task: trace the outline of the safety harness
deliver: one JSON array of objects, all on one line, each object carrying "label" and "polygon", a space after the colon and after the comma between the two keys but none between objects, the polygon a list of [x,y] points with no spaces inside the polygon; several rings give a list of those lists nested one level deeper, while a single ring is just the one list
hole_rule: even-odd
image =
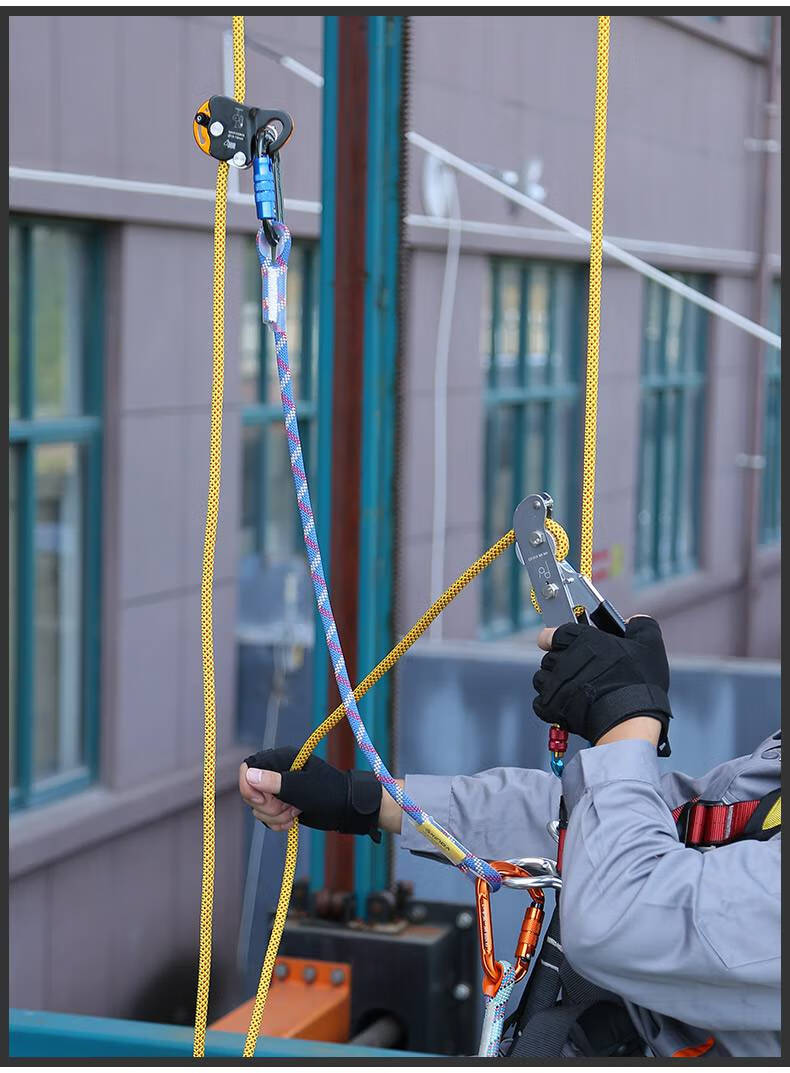
[{"label": "safety harness", "polygon": [[[618,996],[588,981],[574,970],[565,959],[561,943],[558,899],[541,948],[516,1010],[503,1023],[502,1030],[507,1036],[500,1053],[508,1057],[554,1058],[576,1054],[585,1057],[644,1057],[646,1044],[639,1035],[624,1003]],[[701,851],[709,851],[744,840],[765,841],[781,832],[781,790],[775,789],[759,799],[735,802],[704,802],[696,798],[676,806],[672,811],[679,839],[686,847]],[[562,822],[558,829],[558,872],[566,829]],[[694,1053],[678,1053],[673,1057],[695,1057],[710,1048],[690,1048]]]},{"label": "safety harness", "polygon": [[689,847],[700,849],[711,849],[745,839],[765,840],[779,832],[781,825],[781,792],[777,789],[760,799],[731,803],[701,801],[695,798],[674,808],[672,814],[677,827],[679,840]]}]

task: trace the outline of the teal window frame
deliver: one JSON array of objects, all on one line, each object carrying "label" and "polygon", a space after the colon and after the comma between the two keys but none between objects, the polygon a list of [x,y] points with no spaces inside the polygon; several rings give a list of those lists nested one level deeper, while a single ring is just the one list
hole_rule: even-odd
[{"label": "teal window frame", "polygon": [[[765,460],[761,483],[761,499],[759,541],[762,545],[777,544],[781,538],[781,350],[766,346],[764,360],[764,402],[763,453]],[[772,285],[769,326],[777,335],[781,335],[781,280],[775,279]]]},{"label": "teal window frame", "polygon": [[[9,700],[16,706],[16,785],[9,791],[9,808],[16,811],[48,803],[86,788],[98,778],[100,711],[100,645],[102,530],[102,441],[104,330],[104,247],[102,226],[86,221],[12,214],[9,226],[19,229],[20,243],[19,333],[18,416],[9,419],[9,452],[16,456],[17,478],[16,651],[8,656],[16,662],[16,695]],[[82,559],[81,607],[82,615],[80,667],[81,677],[81,720],[84,763],[75,771],[48,776],[36,784],[33,777],[35,698],[35,568],[36,488],[35,451],[39,445],[72,444],[84,449],[84,486],[81,505]],[[85,243],[88,278],[82,347],[82,412],[77,416],[43,417],[35,415],[34,380],[34,295],[32,233],[36,226],[66,230],[81,236]]]},{"label": "teal window frame", "polygon": [[[494,519],[495,455],[496,424],[506,410],[513,414],[515,444],[523,444],[528,427],[528,412],[540,413],[543,441],[540,490],[525,487],[523,450],[515,451],[510,495],[513,510],[528,493],[536,490],[552,492],[558,452],[552,436],[563,434],[556,419],[559,405],[571,403],[571,439],[565,446],[564,485],[567,491],[565,504],[555,504],[557,518],[567,530],[574,550],[580,519],[580,472],[585,290],[587,278],[585,267],[573,262],[525,260],[497,256],[490,259],[490,320],[482,346],[487,353],[487,374],[484,401],[485,447],[483,509],[484,544],[488,548],[512,526],[512,517]],[[495,640],[534,626],[539,620],[529,599],[524,570],[513,553],[506,553],[501,564],[495,564],[482,574],[479,636],[484,640]],[[568,273],[571,289],[567,328],[568,335],[567,376],[558,379],[554,362],[548,360],[546,378],[538,384],[531,375],[527,357],[530,277],[538,270],[550,274],[547,354],[554,354],[557,292],[557,273]],[[498,384],[497,337],[502,325],[501,283],[504,270],[516,268],[519,278],[518,352],[516,358],[517,384],[505,386]],[[506,617],[493,615],[495,570],[508,571],[509,608]]]},{"label": "teal window frame", "polygon": [[[301,265],[300,356],[298,378],[294,385],[305,463],[309,471],[318,408],[317,397],[317,371],[313,357],[317,344],[317,297],[319,245],[315,240],[294,239],[289,276],[293,275],[296,262]],[[283,421],[281,404],[268,401],[267,390],[270,370],[274,368],[273,334],[258,314],[257,375],[257,401],[243,403],[241,416],[243,429],[260,429],[257,448],[257,508],[252,525],[254,532],[253,551],[260,555],[266,551],[265,535],[267,515],[266,480],[267,470],[267,429],[273,425],[279,427]],[[251,244],[245,279],[247,300],[255,303],[260,309],[261,293],[260,269],[255,244]],[[298,553],[302,546],[301,525],[295,498],[293,502],[293,550]],[[242,528],[247,523],[242,493]],[[242,472],[242,487],[246,488],[247,475]],[[243,451],[243,465],[247,454]]]},{"label": "teal window frame", "polygon": [[[708,313],[651,280],[645,280],[643,308],[639,485],[637,492],[634,582],[637,588],[668,581],[694,572],[699,566],[701,506],[699,496],[702,480],[706,408],[709,320]],[[667,356],[667,332],[671,301],[682,302],[679,335],[685,342],[690,317],[693,339],[692,348],[682,347],[677,369],[669,370]],[[705,294],[711,294],[713,279],[708,275],[672,272],[673,277]],[[648,550],[644,555],[640,531],[640,515],[649,503],[651,527]],[[657,340],[651,341],[649,334],[650,305],[653,300],[659,304],[659,332]],[[664,435],[670,424],[668,413],[671,408],[674,453],[670,466],[666,465]],[[674,482],[675,494],[669,497],[670,512],[662,511],[662,495],[667,481]],[[671,534],[669,556],[663,551],[662,534],[665,530]],[[689,406],[694,415],[689,421],[683,420]],[[655,421],[654,434],[648,435],[648,426]]]}]

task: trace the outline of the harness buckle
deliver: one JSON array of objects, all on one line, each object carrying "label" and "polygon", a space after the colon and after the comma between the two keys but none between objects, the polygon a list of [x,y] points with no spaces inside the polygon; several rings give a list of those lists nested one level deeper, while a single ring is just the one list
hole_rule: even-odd
[{"label": "harness buckle", "polygon": [[687,801],[683,805],[675,821],[679,840],[684,846],[688,847],[691,845],[690,838],[690,825],[692,810],[698,802],[692,801]]}]

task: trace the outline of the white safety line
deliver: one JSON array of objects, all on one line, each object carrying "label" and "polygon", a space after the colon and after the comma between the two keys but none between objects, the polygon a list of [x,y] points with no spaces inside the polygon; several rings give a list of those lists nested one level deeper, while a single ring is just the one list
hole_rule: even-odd
[{"label": "white safety line", "polygon": [[[581,226],[500,180],[414,131],[409,131],[407,137],[412,144],[508,199],[526,208],[555,226],[586,243],[590,242],[590,232]],[[781,349],[781,337],[758,324],[683,283],[624,250],[605,238],[602,247],[609,256],[730,323],[771,346]]]},{"label": "white safety line", "polygon": [[[448,458],[447,423],[450,347],[458,271],[461,251],[460,206],[455,173],[448,171],[452,186],[450,202],[450,226],[447,233],[447,245],[438,320],[434,367],[434,429],[433,506],[430,572],[430,592],[435,600],[444,591],[447,503]],[[433,640],[441,640],[443,633],[442,615],[431,625],[430,634]]]}]

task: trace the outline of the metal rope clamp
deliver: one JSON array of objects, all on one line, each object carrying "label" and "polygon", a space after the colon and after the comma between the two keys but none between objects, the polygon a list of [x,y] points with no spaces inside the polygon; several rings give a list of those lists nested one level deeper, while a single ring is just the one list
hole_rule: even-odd
[{"label": "metal rope clamp", "polygon": [[546,626],[555,627],[578,620],[593,625],[607,632],[623,636],[626,629],[625,621],[612,605],[600,594],[591,581],[573,568],[565,559],[557,561],[555,541],[545,522],[552,517],[553,499],[546,493],[538,493],[526,497],[517,507],[514,514],[515,550],[520,563],[527,569],[533,588],[539,601]]},{"label": "metal rope clamp", "polygon": [[272,224],[283,220],[283,203],[280,178],[279,151],[288,141],[293,133],[295,123],[289,113],[280,110],[251,107],[227,97],[213,96],[201,104],[194,117],[193,132],[197,145],[204,153],[242,170],[253,167],[253,181],[256,212],[262,223],[268,242],[275,248],[278,240]]},{"label": "metal rope clamp", "polygon": [[[557,560],[557,544],[547,523],[552,519],[553,500],[548,493],[536,493],[526,497],[515,510],[513,522],[516,555],[520,563],[526,568],[546,626],[555,627],[574,622],[582,622],[619,636],[625,636],[626,622],[615,608],[600,594],[591,581],[576,570],[564,559]],[[568,731],[554,724],[549,731],[549,749],[552,755],[551,766],[554,773],[561,777],[568,743]]]}]

